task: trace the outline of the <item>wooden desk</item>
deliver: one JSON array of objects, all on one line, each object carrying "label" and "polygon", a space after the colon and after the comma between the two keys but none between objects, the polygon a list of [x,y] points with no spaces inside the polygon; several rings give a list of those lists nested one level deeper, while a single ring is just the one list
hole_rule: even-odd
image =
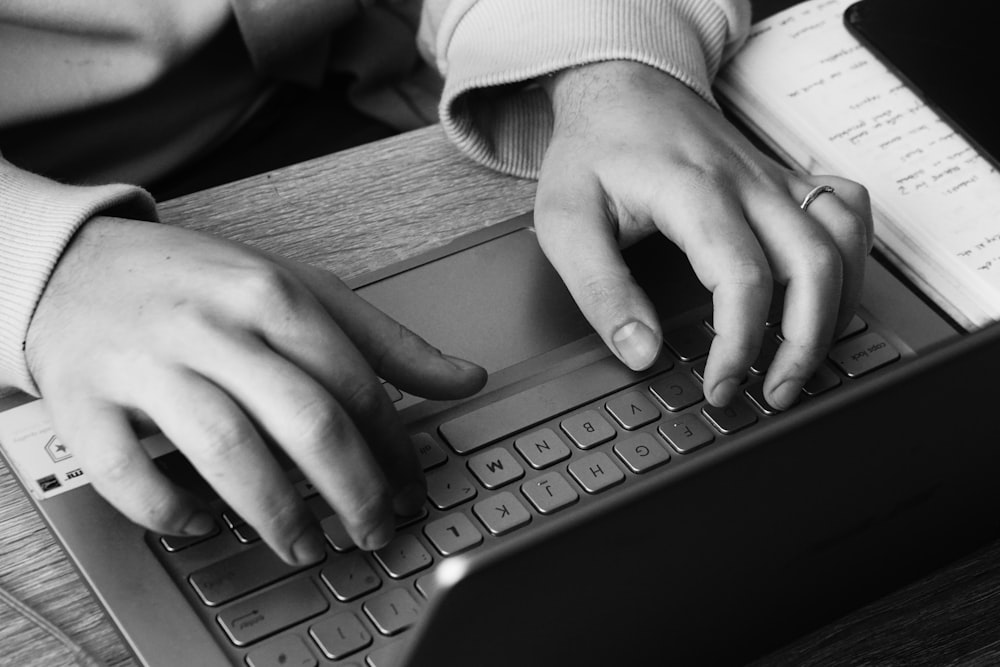
[{"label": "wooden desk", "polygon": [[[500,221],[531,208],[535,183],[501,176],[465,161],[449,146],[437,126],[164,203],[160,209],[164,222],[210,231],[331,269],[346,278],[376,268],[440,243],[457,234]],[[939,573],[860,610],[759,661],[756,665],[809,664],[938,664],[951,661],[1000,662],[1000,565],[999,541]],[[135,665],[118,635],[6,468],[0,467],[0,582],[110,665]],[[0,665],[73,665],[67,650],[0,603]]]}]

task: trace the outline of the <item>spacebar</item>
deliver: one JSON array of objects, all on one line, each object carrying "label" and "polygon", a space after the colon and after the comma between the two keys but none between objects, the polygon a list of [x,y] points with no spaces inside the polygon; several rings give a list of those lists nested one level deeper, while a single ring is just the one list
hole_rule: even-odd
[{"label": "spacebar", "polygon": [[523,429],[527,428],[634,383],[660,369],[638,373],[630,370],[614,357],[607,357],[602,360],[460,416],[440,424],[439,431],[447,443],[459,454],[468,453]]}]

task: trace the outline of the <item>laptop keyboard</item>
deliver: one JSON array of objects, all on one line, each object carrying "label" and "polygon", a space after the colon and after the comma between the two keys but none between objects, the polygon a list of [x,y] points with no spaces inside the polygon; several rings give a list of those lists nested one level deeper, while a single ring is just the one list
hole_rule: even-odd
[{"label": "laptop keyboard", "polygon": [[[217,530],[194,539],[148,534],[147,541],[191,604],[237,665],[253,667],[308,667],[325,664],[383,667],[397,664],[406,630],[416,623],[428,598],[433,595],[435,565],[458,553],[488,549],[511,534],[538,529],[581,506],[615,494],[616,490],[679,466],[708,448],[723,447],[737,434],[767,420],[780,418],[762,397],[762,378],[779,344],[778,321],[769,322],[767,338],[736,400],[721,409],[705,403],[700,383],[712,335],[710,319],[701,319],[665,333],[665,350],[654,368],[642,374],[631,373],[613,358],[597,362],[484,407],[446,416],[411,434],[428,482],[428,501],[419,516],[397,517],[398,534],[386,548],[370,553],[355,548],[339,520],[306,479],[299,477],[296,486],[325,531],[329,547],[324,562],[306,567],[290,566],[279,560],[239,516],[217,501]],[[803,389],[802,401],[814,400],[901,358],[898,347],[856,315],[831,352],[827,362]],[[180,455],[168,455],[168,466],[186,466]],[[391,398],[403,398],[396,389],[387,385]]]}]

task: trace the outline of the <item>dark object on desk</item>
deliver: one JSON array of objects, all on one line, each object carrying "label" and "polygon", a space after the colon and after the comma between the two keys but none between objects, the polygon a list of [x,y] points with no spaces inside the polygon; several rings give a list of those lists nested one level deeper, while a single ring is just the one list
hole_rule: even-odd
[{"label": "dark object on desk", "polygon": [[1000,3],[975,0],[955,0],[945,3],[928,0],[861,0],[846,9],[844,18],[847,29],[921,98],[996,165],[1000,165],[1000,125],[997,121],[995,90],[1000,61],[996,48],[997,28],[1000,23]]}]

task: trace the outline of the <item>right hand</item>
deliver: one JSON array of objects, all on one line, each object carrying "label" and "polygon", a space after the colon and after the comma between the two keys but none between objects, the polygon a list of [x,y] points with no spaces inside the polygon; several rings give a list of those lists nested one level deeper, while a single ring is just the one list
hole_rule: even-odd
[{"label": "right hand", "polygon": [[295,565],[319,560],[325,551],[322,533],[268,446],[278,446],[299,467],[338,514],[352,538],[363,549],[381,548],[392,538],[395,513],[412,513],[422,506],[426,489],[412,444],[377,375],[408,392],[434,399],[456,399],[476,393],[485,383],[485,371],[472,363],[446,356],[353,293],[332,274],[218,238],[173,226],[99,217],[85,223],[62,256],[40,300],[27,334],[26,357],[58,436],[75,452],[97,491],[133,521],[156,532],[180,535],[204,534],[213,524],[201,502],[163,475],[145,453],[135,432],[149,423],[162,430],[231,508],[251,524],[282,559]]}]

